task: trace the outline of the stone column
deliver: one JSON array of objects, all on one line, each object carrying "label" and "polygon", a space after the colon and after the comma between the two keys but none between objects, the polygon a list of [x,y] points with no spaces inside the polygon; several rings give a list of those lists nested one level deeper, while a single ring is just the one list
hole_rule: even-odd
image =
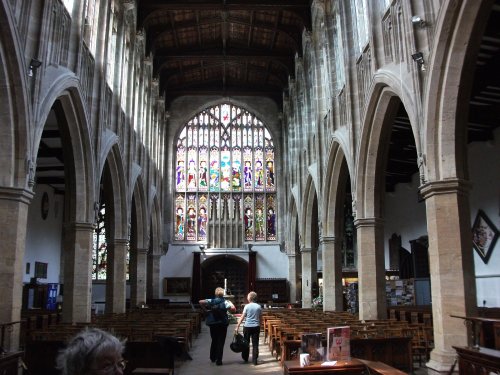
[{"label": "stone column", "polygon": [[[0,190],[0,214],[2,219],[0,249],[0,295],[2,298],[2,307],[0,310],[0,323],[19,322],[21,317],[22,299],[22,281],[26,234],[28,207],[33,198],[33,193],[27,190],[21,189],[2,187]],[[13,329],[6,334],[4,345],[7,351],[19,349],[19,339],[20,327],[18,323],[12,326]]]},{"label": "stone column", "polygon": [[322,249],[323,263],[323,307],[324,311],[343,311],[343,298],[342,275],[342,257],[341,248],[333,236],[322,236],[320,239],[320,245]]},{"label": "stone column", "polygon": [[294,254],[287,254],[288,258],[288,276],[290,284],[289,291],[289,298],[290,302],[295,303],[297,300],[297,274],[296,255]]},{"label": "stone column", "polygon": [[73,222],[65,224],[64,229],[65,232],[63,249],[64,253],[64,284],[63,307],[63,322],[90,322],[91,318],[91,299],[92,277],[92,260],[94,223],[81,223]]},{"label": "stone column", "polygon": [[160,297],[160,263],[161,254],[149,254],[147,259],[148,263],[147,280],[147,293],[148,299],[159,299]]},{"label": "stone column", "polygon": [[427,224],[429,240],[429,256],[434,337],[434,349],[431,353],[430,360],[426,367],[437,373],[448,371],[456,355],[452,345],[461,346],[467,345],[467,331],[462,319],[450,318],[451,314],[460,316],[473,315],[476,309],[476,291],[469,204],[469,185],[466,181],[455,179],[444,181],[437,181],[422,185],[421,192],[426,202]]},{"label": "stone column", "polygon": [[305,248],[305,247],[301,249],[302,269],[302,308],[308,308],[312,307],[312,283],[317,281],[317,251],[311,248]]},{"label": "stone column", "polygon": [[384,237],[383,229],[383,225],[380,219],[374,218],[361,218],[355,220],[354,224],[357,230],[358,256],[358,275],[359,285],[358,289],[359,295],[359,320],[378,319],[385,319],[387,316],[387,306],[385,286],[386,285],[385,276]]},{"label": "stone column", "polygon": [[135,255],[131,254],[130,257],[129,271],[130,277],[130,307],[136,307],[141,304],[146,302],[146,292],[147,262],[147,255],[148,249],[135,249]]},{"label": "stone column", "polygon": [[106,295],[106,304],[105,311],[108,313],[124,313],[126,310],[126,256],[128,244],[128,239],[115,239],[112,243],[108,243],[107,264]]}]

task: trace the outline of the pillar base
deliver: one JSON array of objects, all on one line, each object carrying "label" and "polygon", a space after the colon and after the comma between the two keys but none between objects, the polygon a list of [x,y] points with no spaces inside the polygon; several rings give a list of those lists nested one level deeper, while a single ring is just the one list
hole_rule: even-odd
[{"label": "pillar base", "polygon": [[[445,351],[434,349],[431,353],[431,359],[425,364],[428,369],[428,374],[448,374],[455,361],[457,355],[455,351]],[[458,373],[458,364],[456,364],[454,373]]]}]

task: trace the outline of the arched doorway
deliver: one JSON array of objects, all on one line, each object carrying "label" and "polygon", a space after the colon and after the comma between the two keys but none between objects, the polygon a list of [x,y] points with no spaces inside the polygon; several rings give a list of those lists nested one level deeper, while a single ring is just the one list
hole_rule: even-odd
[{"label": "arched doorway", "polygon": [[201,265],[201,294],[202,298],[213,298],[215,288],[220,287],[227,288],[226,294],[235,296],[233,302],[239,312],[242,304],[246,302],[245,298],[248,291],[248,262],[241,258],[229,255],[218,255],[204,261]]}]

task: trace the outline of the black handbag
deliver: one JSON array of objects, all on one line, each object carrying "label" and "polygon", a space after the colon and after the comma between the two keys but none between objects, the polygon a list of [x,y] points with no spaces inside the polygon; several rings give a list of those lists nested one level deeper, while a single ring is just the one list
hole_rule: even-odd
[{"label": "black handbag", "polygon": [[248,349],[249,345],[248,341],[245,339],[243,335],[239,333],[235,333],[233,339],[232,343],[230,344],[230,348],[233,352],[238,353],[242,352],[246,349]]}]

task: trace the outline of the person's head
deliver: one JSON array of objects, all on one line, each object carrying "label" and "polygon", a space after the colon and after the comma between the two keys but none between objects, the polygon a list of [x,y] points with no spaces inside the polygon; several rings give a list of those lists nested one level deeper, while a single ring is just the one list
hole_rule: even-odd
[{"label": "person's head", "polygon": [[125,364],[122,355],[124,348],[124,342],[107,332],[96,328],[87,328],[71,339],[66,348],[60,352],[57,358],[57,366],[61,371],[61,375],[122,375]]},{"label": "person's head", "polygon": [[224,289],[220,287],[217,287],[215,290],[215,296],[218,297],[223,297],[224,295]]},{"label": "person's head", "polygon": [[257,298],[257,293],[253,291],[252,291],[250,292],[249,292],[247,296],[247,300],[250,302],[256,302]]}]

